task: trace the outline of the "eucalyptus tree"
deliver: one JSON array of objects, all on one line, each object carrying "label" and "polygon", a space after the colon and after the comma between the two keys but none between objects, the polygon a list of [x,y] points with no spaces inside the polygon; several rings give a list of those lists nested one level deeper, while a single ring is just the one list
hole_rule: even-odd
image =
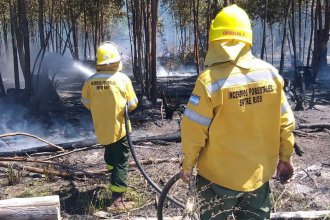
[{"label": "eucalyptus tree", "polygon": [[[169,7],[175,23],[176,29],[180,31],[178,35],[180,46],[179,44],[179,49],[181,57],[181,61],[186,62],[195,62],[196,64],[197,73],[199,73],[200,66],[202,66],[202,61],[206,54],[208,47],[209,28],[210,28],[211,21],[225,4],[226,2],[215,0],[202,1],[200,0],[187,1],[171,0],[163,0],[163,4]],[[194,35],[194,41],[189,41],[190,35]],[[193,47],[193,56],[191,56],[192,52],[191,52]]]},{"label": "eucalyptus tree", "polygon": [[129,28],[131,33],[130,36],[132,55],[132,59],[133,73],[138,82],[141,86],[142,91],[154,104],[156,101],[158,96],[156,59],[157,45],[158,21],[158,0],[141,0],[143,1],[126,0],[127,16]]},{"label": "eucalyptus tree", "polygon": [[[0,2],[0,20],[2,29],[0,45],[4,45],[4,51],[8,54],[9,37],[11,38],[12,54],[14,63],[13,68],[15,83],[15,88],[19,89],[19,68],[21,68],[23,74],[26,94],[30,95],[32,90],[31,83],[33,74],[39,74],[42,60],[46,50],[57,52],[64,54],[69,50],[74,58],[79,59],[81,55],[80,48],[82,44],[80,39],[84,39],[84,58],[87,59],[87,45],[95,51],[100,42],[110,38],[109,27],[115,18],[123,15],[121,11],[124,4],[123,0],[77,0],[73,1],[67,0],[9,0]],[[30,45],[37,46],[41,48],[37,58],[39,64],[36,66],[37,60],[31,63],[30,50]],[[90,57],[94,57],[95,52],[90,52]]]},{"label": "eucalyptus tree", "polygon": [[318,75],[319,71],[327,65],[327,47],[329,39],[330,21],[330,4],[329,0],[316,0],[314,24],[314,44],[312,64],[313,64],[313,74],[315,77]]},{"label": "eucalyptus tree", "polygon": [[1,52],[2,51],[1,48],[2,43],[1,41],[3,41],[5,56],[8,54],[8,41],[9,25],[10,27],[9,20],[10,20],[9,13],[9,8],[8,3],[4,1],[0,1],[0,20],[2,28],[2,38],[0,37],[0,55],[2,55]]}]

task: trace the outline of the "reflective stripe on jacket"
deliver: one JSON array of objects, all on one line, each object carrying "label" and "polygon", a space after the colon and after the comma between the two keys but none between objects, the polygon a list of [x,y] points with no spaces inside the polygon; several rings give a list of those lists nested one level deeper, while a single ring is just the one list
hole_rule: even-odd
[{"label": "reflective stripe on jacket", "polygon": [[292,132],[294,128],[294,117],[283,90],[283,80],[275,68],[263,61],[258,59],[247,53],[241,63],[250,68],[243,68],[233,62],[217,63],[210,66],[198,77],[192,94],[190,98],[182,120],[182,141],[184,157],[183,168],[185,172],[190,172],[193,166],[197,163],[198,173],[205,178],[221,186],[238,191],[252,191],[258,188],[271,179],[275,171],[278,160],[289,161],[292,153],[294,140]]},{"label": "reflective stripe on jacket", "polygon": [[124,110],[126,103],[130,111],[135,109],[137,107],[138,101],[130,79],[124,74],[120,72],[114,73],[97,73],[90,77],[85,83],[82,90],[82,96],[81,101],[91,112],[98,142],[103,145],[111,144],[119,140],[126,135],[125,127]]}]

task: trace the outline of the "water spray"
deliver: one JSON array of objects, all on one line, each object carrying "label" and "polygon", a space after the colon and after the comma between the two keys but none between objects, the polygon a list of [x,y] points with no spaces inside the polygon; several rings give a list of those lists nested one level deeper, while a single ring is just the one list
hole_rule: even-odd
[{"label": "water spray", "polygon": [[73,67],[79,70],[82,74],[88,78],[88,77],[92,76],[95,72],[95,70],[91,70],[93,69],[87,67],[81,64],[83,63],[76,61],[75,61],[73,65]]}]

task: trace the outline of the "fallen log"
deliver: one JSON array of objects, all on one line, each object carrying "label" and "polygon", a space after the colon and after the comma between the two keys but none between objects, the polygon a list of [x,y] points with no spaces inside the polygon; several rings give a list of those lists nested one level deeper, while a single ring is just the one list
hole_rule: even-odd
[{"label": "fallen log", "polygon": [[318,123],[316,124],[300,124],[296,127],[299,129],[330,129],[330,124],[328,123]]},{"label": "fallen log", "polygon": [[[50,174],[58,176],[63,177],[79,176],[96,177],[95,175],[84,170],[73,167],[64,163],[49,162],[49,161],[34,160],[29,158],[1,158],[0,156],[0,167],[5,167],[6,169],[10,165],[15,169],[19,170],[23,170],[23,169],[28,171],[43,174]],[[40,168],[25,166],[20,165],[15,163],[11,164],[7,163],[3,163],[2,161],[11,162],[20,162],[39,163],[48,165],[61,167],[63,171],[57,171],[56,169],[52,168],[53,169],[47,168]]]},{"label": "fallen log", "polygon": [[28,198],[15,198],[4,200],[0,200],[0,219],[13,220],[28,220],[32,219],[45,220],[57,220],[61,219],[60,212],[60,201],[58,195],[53,195],[55,196],[51,196]]},{"label": "fallen log", "polygon": [[[179,132],[177,133],[163,135],[144,137],[140,137],[132,136],[132,141],[134,144],[142,142],[164,141],[165,142],[180,142],[181,140],[181,136]],[[38,147],[32,148],[16,151],[6,152],[0,152],[0,157],[5,157],[24,156],[42,152],[57,152],[55,151],[57,150],[52,147],[48,146],[42,146]],[[70,142],[59,144],[56,145],[58,146],[65,150],[74,150],[78,149],[87,148],[84,150],[89,150],[93,148],[100,148],[100,145],[98,145],[95,139],[89,139],[87,140],[75,142]],[[296,152],[298,156],[302,156],[303,151],[301,149],[296,143],[294,146]],[[314,126],[318,126],[321,124],[317,124],[311,125],[302,124],[301,123],[300,128],[306,128],[304,127],[308,126],[311,128],[316,127]],[[329,129],[330,128],[330,124],[322,124],[322,125],[327,126],[329,125]]]},{"label": "fallen log", "polygon": [[[47,145],[48,146],[42,146],[33,148],[25,149],[17,151],[5,152],[0,152],[0,157],[4,157],[23,156],[30,155],[35,153],[46,152],[55,152],[59,151],[55,148]],[[82,141],[74,142],[70,142],[59,144],[56,145],[66,150],[72,150],[86,147],[95,145],[96,144],[96,140],[86,140]]]},{"label": "fallen log", "polygon": [[[11,159],[0,158],[0,163],[0,167],[8,168],[10,165],[13,169],[22,170],[23,170],[34,173],[51,175],[60,177],[68,179],[71,179],[75,177],[88,177],[95,178],[99,177],[99,175],[107,173],[109,171],[106,169],[100,169],[96,170],[96,169],[91,170],[79,171],[72,171],[76,169],[76,168],[63,164],[62,166],[66,168],[67,169],[61,170],[57,170],[53,168],[51,169],[46,169],[29,166],[25,166],[15,163],[10,163],[12,164],[6,163],[1,161],[8,160],[12,162],[14,161],[19,162],[24,162],[43,163],[60,166],[59,165],[59,164],[50,163],[50,162],[31,160],[24,160],[21,158],[15,159],[17,160],[10,158]],[[142,160],[139,162],[143,165],[147,165],[163,163],[167,162],[170,163],[179,163],[183,160],[180,158],[171,158],[167,159],[152,159]],[[130,161],[129,163],[129,167],[136,167],[136,165],[135,161]]]},{"label": "fallen log", "polygon": [[4,134],[0,135],[0,138],[15,136],[27,136],[38,140],[45,143],[58,149],[59,150],[63,151],[64,153],[64,149],[59,146],[58,146],[43,139],[34,135],[26,133],[7,133],[9,134]]},{"label": "fallen log", "polygon": [[134,143],[145,142],[157,140],[171,142],[179,142],[181,141],[181,137],[180,132],[177,132],[177,133],[161,135],[145,137],[137,137],[133,136],[132,138],[132,142]]},{"label": "fallen log", "polygon": [[[4,157],[23,156],[30,155],[35,153],[46,152],[55,152],[59,151],[55,148],[47,145],[48,146],[43,146],[32,148],[17,151],[5,152],[0,152],[0,157]],[[153,141],[154,140],[158,140],[170,142],[180,142],[181,138],[180,133],[176,133],[176,134],[163,135],[144,137],[132,137],[132,141],[134,144],[136,143]],[[88,140],[74,142],[70,142],[58,144],[56,145],[66,150],[71,150],[83,148],[88,147],[90,147],[94,145],[98,145],[95,139],[86,139]]]},{"label": "fallen log", "polygon": [[77,172],[73,175],[73,172],[64,171],[60,171],[52,169],[46,169],[34,167],[28,166],[23,166],[16,163],[9,164],[9,163],[0,162],[0,167],[4,167],[6,168],[10,166],[8,165],[11,165],[13,169],[20,170],[24,170],[30,172],[41,174],[45,174],[50,175],[57,176],[65,178],[73,178],[73,176],[78,176],[79,176],[79,173]]},{"label": "fallen log", "polygon": [[[181,136],[179,132],[177,133],[163,135],[144,137],[140,137],[132,136],[132,141],[134,144],[142,142],[162,141],[167,142],[180,142],[181,140]],[[0,157],[5,157],[24,156],[42,152],[57,152],[55,151],[57,150],[52,147],[48,146],[42,146],[38,147],[32,148],[16,151],[6,152],[0,152]],[[86,148],[85,150],[89,150],[92,148],[97,148],[101,147],[97,143],[95,139],[89,139],[87,140],[75,142],[70,142],[59,144],[56,145],[66,150],[73,150],[77,149]],[[300,156],[301,156],[303,152],[300,147],[296,144],[295,145],[295,151],[299,157]],[[301,124],[302,128],[306,125],[302,124]],[[317,125],[311,125],[313,126],[311,127],[315,126]],[[326,125],[328,124],[324,124],[322,125]]]}]

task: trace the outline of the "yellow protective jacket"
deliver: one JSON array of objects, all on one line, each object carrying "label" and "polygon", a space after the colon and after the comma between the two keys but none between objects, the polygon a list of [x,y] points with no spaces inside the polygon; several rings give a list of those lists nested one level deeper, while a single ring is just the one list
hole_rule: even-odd
[{"label": "yellow protective jacket", "polygon": [[[182,120],[182,141],[184,158],[183,169],[188,174],[197,162],[198,174],[213,182],[227,188],[238,191],[252,191],[260,187],[272,177],[275,171],[278,160],[289,161],[292,153],[294,140],[292,132],[294,128],[294,117],[283,90],[283,80],[275,68],[267,63],[252,56],[249,46],[237,44],[229,46],[237,49],[232,57],[225,52],[226,48],[211,44],[206,61],[208,65],[203,73],[198,76],[193,93],[190,98]],[[217,59],[225,62],[216,62],[216,54],[225,54]]]},{"label": "yellow protective jacket", "polygon": [[105,145],[116,142],[126,135],[124,113],[125,105],[128,104],[128,109],[131,111],[137,107],[138,101],[130,79],[124,74],[120,72],[110,71],[107,72],[101,71],[87,79],[83,87],[81,100],[85,107],[91,111],[93,121],[97,139],[100,144]]}]

